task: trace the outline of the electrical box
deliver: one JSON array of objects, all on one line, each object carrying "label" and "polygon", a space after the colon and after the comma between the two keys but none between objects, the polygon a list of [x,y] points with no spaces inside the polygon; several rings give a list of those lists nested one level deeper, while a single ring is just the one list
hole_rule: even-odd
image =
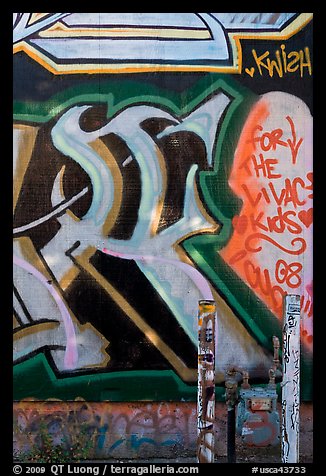
[{"label": "electrical box", "polygon": [[237,433],[242,436],[243,441],[247,446],[261,447],[278,445],[280,441],[280,421],[277,409],[277,393],[275,388],[269,387],[251,387],[251,388],[239,390],[239,402],[237,406],[236,429]]}]

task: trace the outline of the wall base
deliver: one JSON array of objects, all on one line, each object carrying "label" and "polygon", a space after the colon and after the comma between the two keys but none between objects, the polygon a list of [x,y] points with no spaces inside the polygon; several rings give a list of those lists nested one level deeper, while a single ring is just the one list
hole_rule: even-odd
[{"label": "wall base", "polygon": [[[138,402],[128,403],[106,402],[88,402],[80,400],[66,402],[60,401],[36,401],[24,400],[13,404],[14,436],[14,454],[18,460],[36,445],[40,445],[41,435],[45,433],[53,446],[62,445],[68,450],[73,447],[83,449],[82,456],[89,460],[118,459],[142,459],[163,458],[172,459],[196,456],[197,433],[196,402]],[[300,452],[302,461],[312,462],[312,403],[303,403],[300,409],[302,433],[300,437]],[[225,403],[218,402],[216,406],[215,451],[216,459],[225,459],[227,452],[227,413]],[[267,461],[277,460],[281,450],[277,447],[251,449],[242,445],[240,437],[237,437],[237,457],[251,460],[251,455],[266,453]]]}]

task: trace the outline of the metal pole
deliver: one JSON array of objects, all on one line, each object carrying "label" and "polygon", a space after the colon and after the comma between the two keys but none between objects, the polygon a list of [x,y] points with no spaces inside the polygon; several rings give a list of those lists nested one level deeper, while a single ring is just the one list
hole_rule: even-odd
[{"label": "metal pole", "polygon": [[214,432],[215,410],[215,326],[216,306],[215,301],[209,300],[199,300],[198,321],[198,382],[197,405],[197,429],[198,433],[197,446],[197,463],[214,463]]},{"label": "metal pole", "polygon": [[[235,377],[237,372],[237,369],[231,369],[227,371],[225,382],[225,386],[226,390],[225,394],[227,407],[227,463],[236,463],[236,405],[238,401],[238,382]],[[248,372],[243,372],[243,387],[245,388],[249,387],[248,381],[249,377]]]},{"label": "metal pole", "polygon": [[235,425],[236,427],[235,417],[236,413],[235,406],[228,408],[227,417],[227,462],[230,463],[236,463],[236,455],[235,434]]},{"label": "metal pole", "polygon": [[282,463],[299,463],[299,437],[300,417],[299,413],[300,405],[300,295],[286,295],[284,299],[283,332],[283,356],[282,360],[283,370],[282,395]]}]

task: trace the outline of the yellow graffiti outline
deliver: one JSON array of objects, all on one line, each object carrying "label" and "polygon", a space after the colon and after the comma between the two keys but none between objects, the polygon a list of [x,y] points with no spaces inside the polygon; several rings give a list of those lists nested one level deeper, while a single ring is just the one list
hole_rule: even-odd
[{"label": "yellow graffiti outline", "polygon": [[21,326],[17,320],[14,314],[13,315],[13,329],[14,331],[16,327],[17,328]]},{"label": "yellow graffiti outline", "polygon": [[18,330],[14,333],[13,340],[14,342],[19,340],[25,337],[41,332],[54,329],[59,327],[60,323],[59,321],[40,322],[36,321],[32,324],[22,328]]},{"label": "yellow graffiti outline", "polygon": [[155,146],[156,155],[158,160],[162,178],[162,191],[158,199],[155,207],[155,211],[153,211],[153,217],[150,230],[150,236],[153,237],[157,234],[157,232],[163,210],[165,198],[167,190],[167,181],[168,183],[166,165],[164,157],[162,152],[160,148],[156,145]]},{"label": "yellow graffiti outline", "polygon": [[32,13],[32,14],[28,22],[28,26],[29,26],[35,23],[44,18],[51,13]]},{"label": "yellow graffiti outline", "polygon": [[114,225],[116,221],[120,211],[122,202],[123,194],[123,178],[119,167],[114,157],[114,156],[105,144],[100,138],[98,138],[88,144],[100,155],[100,157],[104,160],[112,175],[114,183],[114,197],[113,204],[106,217],[105,222],[102,228],[102,231],[105,236],[107,236]]},{"label": "yellow graffiti outline", "polygon": [[163,38],[199,39],[202,40],[211,39],[211,33],[203,28],[197,28],[192,30],[188,30],[181,27],[176,29],[172,28],[151,27],[146,28],[142,27],[125,28],[117,27],[108,28],[88,27],[81,28],[69,27],[59,21],[46,30],[40,31],[39,36],[43,38],[86,37],[123,37],[150,37],[148,36]]},{"label": "yellow graffiti outline", "polygon": [[23,124],[14,124],[14,129],[23,131],[23,132],[19,139],[19,148],[17,160],[16,169],[14,173],[13,181],[14,185],[13,190],[13,212],[15,210],[23,183],[25,175],[29,165],[32,155],[35,142],[39,127],[25,125]]}]

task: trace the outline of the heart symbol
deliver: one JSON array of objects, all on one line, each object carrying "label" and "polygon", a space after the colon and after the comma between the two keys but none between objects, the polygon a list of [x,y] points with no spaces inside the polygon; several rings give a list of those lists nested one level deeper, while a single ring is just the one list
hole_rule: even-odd
[{"label": "heart symbol", "polygon": [[303,210],[298,213],[298,217],[302,223],[307,227],[305,228],[309,228],[309,227],[313,221],[313,208],[308,209],[310,210]]},{"label": "heart symbol", "polygon": [[252,66],[249,70],[249,68],[245,68],[245,72],[251,76],[252,77],[253,77],[255,70],[254,66],[253,68]]},{"label": "heart symbol", "polygon": [[248,219],[246,215],[239,216],[235,215],[232,220],[232,224],[235,230],[236,231],[240,234],[244,234],[247,228],[248,224]]}]

